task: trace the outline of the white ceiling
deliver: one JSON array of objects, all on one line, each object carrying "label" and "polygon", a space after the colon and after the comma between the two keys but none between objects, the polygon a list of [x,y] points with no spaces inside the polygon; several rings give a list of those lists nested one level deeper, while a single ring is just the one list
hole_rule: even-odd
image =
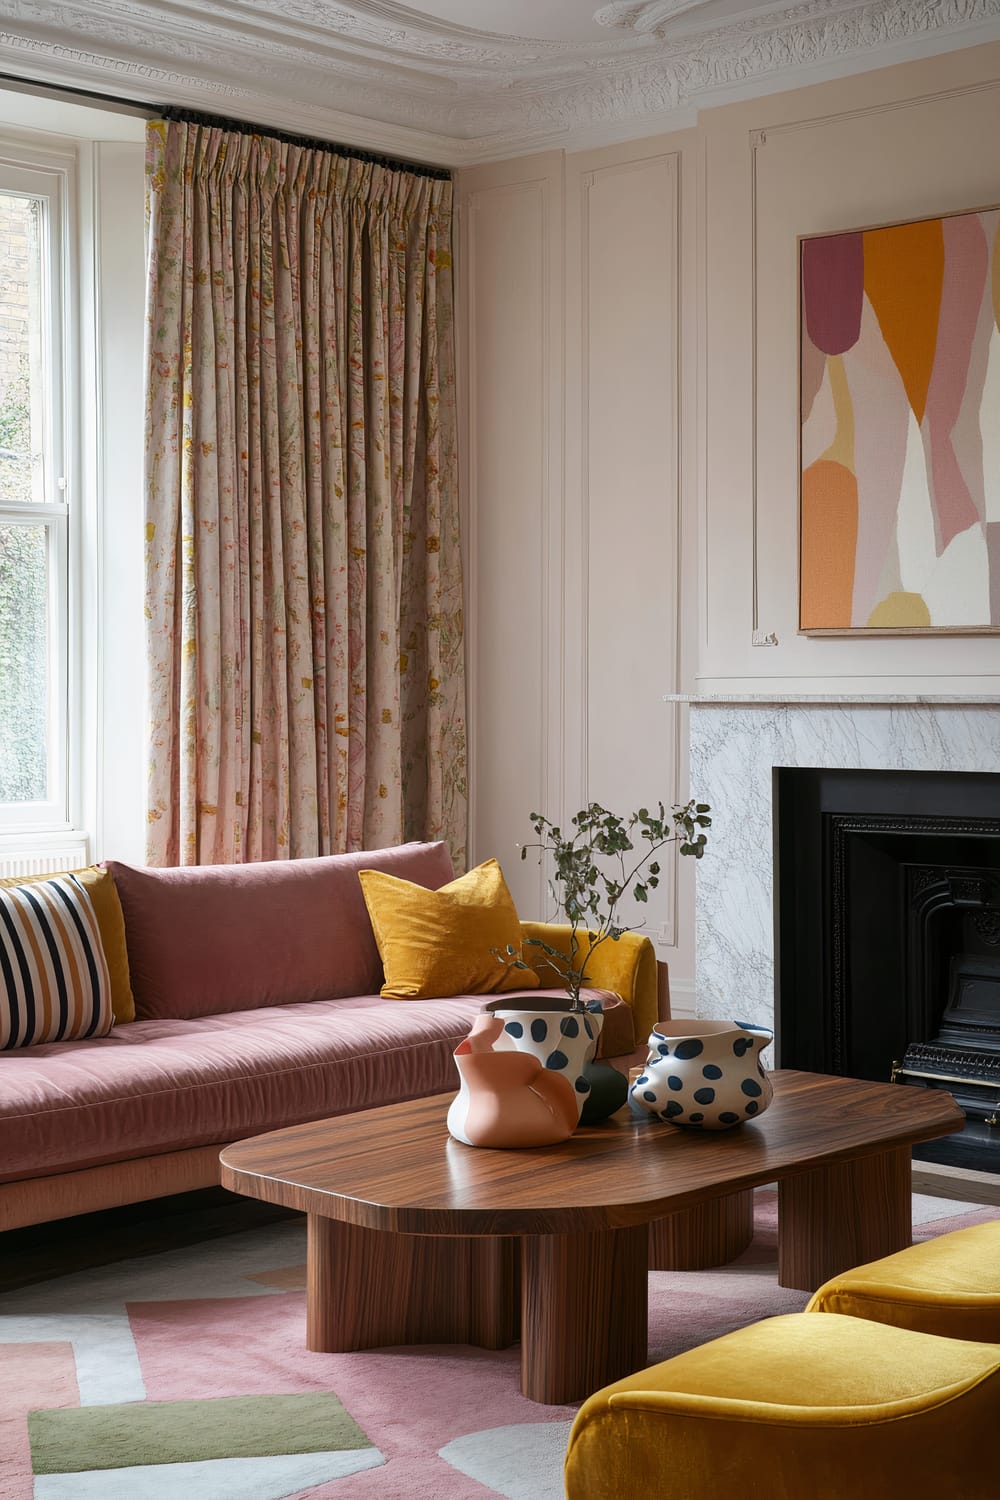
[{"label": "white ceiling", "polygon": [[0,0],[0,72],[162,104],[176,103],[428,161],[459,166],[556,146],[577,148],[688,125],[700,107],[1000,38],[1000,0],[652,0],[427,0],[408,6],[389,0],[6,0]]}]

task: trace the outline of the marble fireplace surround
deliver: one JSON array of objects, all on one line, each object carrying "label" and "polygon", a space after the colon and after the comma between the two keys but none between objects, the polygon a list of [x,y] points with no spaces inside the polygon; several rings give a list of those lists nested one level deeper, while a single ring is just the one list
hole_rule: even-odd
[{"label": "marble fireplace surround", "polygon": [[713,822],[708,851],[697,872],[695,1013],[701,1017],[742,1019],[774,1027],[774,947],[772,835],[772,769],[777,766],[853,769],[1000,772],[1000,697],[855,695],[733,696],[720,697],[671,695],[672,700],[688,703],[690,711],[690,784],[693,795],[711,805]]}]

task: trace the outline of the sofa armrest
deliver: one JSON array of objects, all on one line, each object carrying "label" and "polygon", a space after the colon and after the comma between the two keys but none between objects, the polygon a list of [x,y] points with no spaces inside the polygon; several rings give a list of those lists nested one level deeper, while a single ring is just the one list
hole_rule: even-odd
[{"label": "sofa armrest", "polygon": [[[621,1055],[643,1045],[658,1017],[657,964],[654,948],[649,938],[633,932],[624,932],[617,941],[608,939],[596,949],[588,966],[587,987],[616,993],[626,1004],[607,1013],[600,1051],[605,1056]],[[538,976],[540,984],[548,989],[562,982],[544,952],[532,943],[540,940],[569,957],[570,925],[521,921],[523,960]],[[578,930],[578,941],[587,942],[587,932]]]}]

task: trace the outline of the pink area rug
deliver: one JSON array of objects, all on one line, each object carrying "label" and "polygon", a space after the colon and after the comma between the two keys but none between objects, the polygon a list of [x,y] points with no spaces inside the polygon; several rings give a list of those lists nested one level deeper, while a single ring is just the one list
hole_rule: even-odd
[{"label": "pink area rug", "polygon": [[[463,1346],[421,1346],[342,1355],[309,1354],[304,1347],[304,1227],[293,1221],[63,1278],[0,1297],[0,1495],[5,1500],[347,1500],[560,1500],[562,1460],[574,1408],[539,1406],[518,1393],[518,1349],[494,1353]],[[701,1273],[650,1274],[650,1363],[763,1317],[802,1309],[807,1294],[778,1288],[776,1277],[776,1193],[757,1192],[755,1242],[728,1267]],[[914,1197],[916,1239],[1000,1217],[1000,1210]]]}]

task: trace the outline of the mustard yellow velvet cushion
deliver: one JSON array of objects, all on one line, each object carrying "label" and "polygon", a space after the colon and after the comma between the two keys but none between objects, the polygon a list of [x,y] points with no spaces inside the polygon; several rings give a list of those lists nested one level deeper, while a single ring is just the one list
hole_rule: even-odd
[{"label": "mustard yellow velvet cushion", "polygon": [[376,870],[358,872],[384,971],[383,997],[403,1000],[492,993],[537,987],[536,975],[501,963],[490,949],[505,951],[509,944],[521,956],[521,931],[517,913],[498,862],[493,858],[435,891]]},{"label": "mustard yellow velvet cushion", "polygon": [[833,1277],[815,1293],[807,1310],[843,1314],[948,1337],[1000,1344],[1000,1219],[940,1236]]},{"label": "mustard yellow velvet cushion", "polygon": [[848,1317],[800,1313],[765,1320],[706,1344],[605,1388],[584,1403],[571,1430],[565,1468],[567,1500],[617,1500],[630,1495],[656,1496],[658,1500],[717,1500],[726,1496],[765,1496],[772,1500],[884,1500],[897,1496],[961,1496],[963,1500],[995,1500],[998,1492],[993,1437],[1000,1394],[1000,1351],[993,1345],[944,1339]]},{"label": "mustard yellow velvet cushion", "polygon": [[131,989],[123,911],[110,871],[100,866],[91,866],[73,871],[0,878],[0,887],[8,888],[56,878],[58,874],[72,874],[87,891],[97,920],[110,980],[111,1003],[115,1024],[135,1020],[134,997]]}]

